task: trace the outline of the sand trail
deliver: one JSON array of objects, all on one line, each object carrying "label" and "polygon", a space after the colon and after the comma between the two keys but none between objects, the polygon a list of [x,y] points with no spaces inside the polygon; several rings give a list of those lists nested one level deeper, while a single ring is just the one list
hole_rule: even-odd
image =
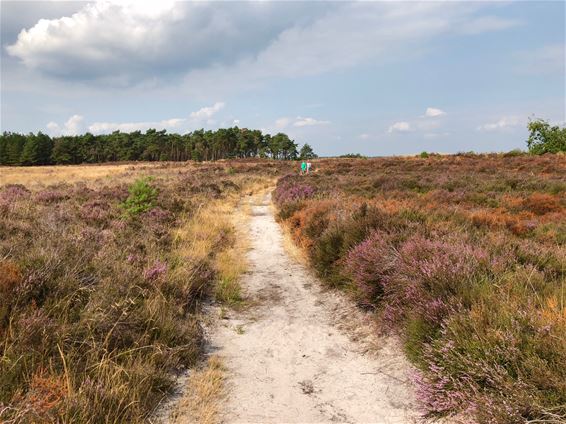
[{"label": "sand trail", "polygon": [[[227,396],[220,407],[220,420],[226,423],[400,423],[415,422],[417,415],[412,387],[408,375],[411,369],[394,339],[375,338],[361,312],[339,294],[321,290],[320,284],[303,265],[291,257],[284,247],[284,238],[281,229],[274,219],[268,194],[253,205],[249,223],[250,249],[248,253],[249,270],[242,280],[243,289],[254,305],[243,312],[231,311],[210,330],[210,352],[220,356],[226,368]],[[378,344],[378,349],[368,349],[369,343]]]}]

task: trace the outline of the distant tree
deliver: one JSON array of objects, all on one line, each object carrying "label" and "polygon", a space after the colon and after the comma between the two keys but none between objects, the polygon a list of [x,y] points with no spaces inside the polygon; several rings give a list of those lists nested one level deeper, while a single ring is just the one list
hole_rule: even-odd
[{"label": "distant tree", "polygon": [[367,157],[358,153],[347,153],[349,154],[344,154],[339,156],[339,158],[359,158],[366,159]]},{"label": "distant tree", "polygon": [[297,144],[284,133],[279,133],[274,136],[264,134],[259,130],[251,130],[244,128],[233,127],[214,131],[200,129],[183,135],[169,134],[164,130],[149,129],[144,133],[137,131],[129,133],[115,131],[110,134],[94,135],[90,133],[74,136],[62,136],[53,138],[41,133],[24,135],[15,133],[4,132],[0,137],[0,165],[29,165],[94,163],[118,161],[183,161],[191,159],[198,161],[204,161],[230,158],[267,157],[282,160],[292,160],[298,156]]},{"label": "distant tree", "polygon": [[528,148],[530,153],[537,154],[551,153],[566,152],[566,127],[561,128],[558,126],[551,126],[546,120],[540,120],[529,121],[528,127],[530,134],[527,143]]},{"label": "distant tree", "polygon": [[3,165],[21,165],[21,157],[26,141],[26,136],[16,133],[4,132],[0,138],[0,163]]},{"label": "distant tree", "polygon": [[84,139],[84,136],[62,136],[54,139],[53,149],[51,156],[52,162],[56,164],[78,164],[86,162],[83,156],[84,147],[82,143]]},{"label": "distant tree", "polygon": [[291,160],[296,159],[298,155],[297,148],[297,144],[292,140],[284,133],[279,133],[274,136],[270,138],[268,146],[274,159],[287,160]]},{"label": "distant tree", "polygon": [[299,159],[304,160],[317,158],[318,157],[314,152],[312,148],[309,144],[305,143],[301,148],[299,154]]},{"label": "distant tree", "polygon": [[32,134],[28,135],[21,154],[20,161],[21,165],[46,165],[51,163],[51,157],[53,146],[52,139],[47,135],[40,132],[36,135]]}]

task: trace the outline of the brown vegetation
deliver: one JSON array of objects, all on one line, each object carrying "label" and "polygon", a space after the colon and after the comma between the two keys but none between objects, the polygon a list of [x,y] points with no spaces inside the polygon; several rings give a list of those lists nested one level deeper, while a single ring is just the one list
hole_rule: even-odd
[{"label": "brown vegetation", "polygon": [[566,161],[563,155],[528,156],[468,155],[368,159],[322,160],[314,162],[315,172],[308,176],[288,176],[280,179],[274,194],[280,216],[296,243],[304,248],[313,267],[328,284],[345,289],[352,294],[362,307],[374,310],[384,326],[402,335],[407,353],[420,370],[416,378],[424,411],[431,417],[462,413],[484,423],[563,422],[566,418],[566,337],[566,299],[564,295],[566,271]]},{"label": "brown vegetation", "polygon": [[[157,165],[136,165],[123,174],[89,179],[88,175],[100,175],[94,166],[65,168],[63,173],[86,176],[83,182],[31,183],[23,167],[21,177],[10,176],[14,184],[0,185],[0,290],[2,301],[0,312],[0,422],[142,422],[174,387],[176,371],[195,365],[201,356],[202,332],[198,319],[200,306],[209,297],[218,292],[218,283],[236,278],[228,270],[236,240],[234,226],[227,216],[242,195],[270,183],[286,164],[252,160],[206,164],[161,163]],[[53,175],[48,181],[62,179]]]}]

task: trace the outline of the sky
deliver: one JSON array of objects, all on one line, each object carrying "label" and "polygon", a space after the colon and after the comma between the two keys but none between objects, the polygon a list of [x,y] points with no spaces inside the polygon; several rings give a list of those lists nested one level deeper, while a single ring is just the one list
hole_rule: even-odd
[{"label": "sky", "polygon": [[565,121],[565,1],[370,1],[366,2],[288,1],[89,1],[1,1],[1,26],[0,127],[2,131],[44,132],[54,136],[158,128],[182,134],[199,128],[212,129],[233,126],[259,129],[272,134],[283,131],[300,144],[309,143],[320,156],[356,153],[374,156],[414,154],[423,151],[447,153],[506,151],[526,147],[528,120],[540,118],[562,125]]}]

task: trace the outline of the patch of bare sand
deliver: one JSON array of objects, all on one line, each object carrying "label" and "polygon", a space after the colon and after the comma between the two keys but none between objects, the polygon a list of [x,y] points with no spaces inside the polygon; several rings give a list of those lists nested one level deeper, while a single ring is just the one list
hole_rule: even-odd
[{"label": "patch of bare sand", "polygon": [[411,369],[394,338],[376,337],[368,317],[337,292],[321,290],[320,285],[303,264],[290,256],[284,247],[284,239],[280,226],[275,222],[267,195],[260,204],[252,205],[249,223],[250,247],[248,254],[249,270],[242,280],[243,289],[254,305],[245,312],[229,311],[210,332],[210,353],[220,356],[226,369],[227,395],[219,412],[220,421],[228,423],[325,423],[329,422],[414,423],[418,416],[414,399],[413,389],[408,377]]}]

